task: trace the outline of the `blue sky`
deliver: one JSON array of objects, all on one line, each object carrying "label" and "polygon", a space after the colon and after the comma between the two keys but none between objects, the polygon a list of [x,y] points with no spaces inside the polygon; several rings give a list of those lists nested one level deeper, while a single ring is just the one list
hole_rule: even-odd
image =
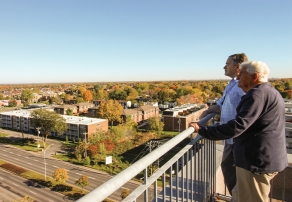
[{"label": "blue sky", "polygon": [[270,78],[292,78],[292,0],[272,1],[248,0],[244,1],[224,0],[220,1],[212,0],[151,0],[61,0],[0,0],[0,84],[27,83],[103,82],[124,81],[190,80],[229,79],[224,74],[223,67],[229,54],[245,52],[251,60],[260,60],[266,62],[271,70]]}]

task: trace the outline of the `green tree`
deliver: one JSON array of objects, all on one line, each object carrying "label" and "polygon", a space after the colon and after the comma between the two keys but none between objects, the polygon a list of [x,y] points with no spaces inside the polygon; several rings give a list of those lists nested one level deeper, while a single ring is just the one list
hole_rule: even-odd
[{"label": "green tree", "polygon": [[73,115],[73,110],[70,108],[69,107],[66,111],[66,114],[69,115]]},{"label": "green tree", "polygon": [[286,90],[292,90],[292,80],[288,80],[284,83],[285,89]]},{"label": "green tree", "polygon": [[155,116],[157,117],[152,117],[147,120],[149,125],[149,129],[152,130],[156,131],[157,133],[161,133],[159,132],[163,131],[164,123],[162,122],[161,121],[159,116]]},{"label": "green tree", "polygon": [[77,97],[76,99],[78,104],[79,103],[84,102],[84,101],[83,97]]},{"label": "green tree", "polygon": [[91,161],[89,156],[86,156],[84,159],[83,164],[86,165],[90,165],[90,161]]},{"label": "green tree", "polygon": [[4,100],[4,95],[2,94],[0,94],[0,100]]},{"label": "green tree", "polygon": [[49,103],[52,104],[61,104],[62,102],[62,100],[58,97],[52,97],[49,99]]},{"label": "green tree", "polygon": [[61,183],[65,183],[67,179],[68,181],[69,177],[66,169],[62,168],[57,168],[59,169],[56,169],[52,176],[56,181],[56,182]]},{"label": "green tree", "polygon": [[83,193],[83,188],[89,185],[88,176],[84,175],[82,176],[77,180],[75,181],[75,185],[77,185],[81,187],[82,187],[82,189],[81,193]]},{"label": "green tree", "polygon": [[16,107],[17,105],[17,104],[16,100],[9,100],[8,105],[10,107]]},{"label": "green tree", "polygon": [[24,103],[27,107],[27,103],[28,105],[31,101],[33,97],[33,92],[29,89],[24,89],[22,92],[20,97],[23,104]]},{"label": "green tree", "polygon": [[69,95],[71,94],[67,94],[64,96],[64,100],[67,102],[73,99],[73,96]]},{"label": "green tree", "polygon": [[86,88],[84,87],[79,87],[78,90],[79,96],[82,97],[84,96],[82,95],[86,92]]},{"label": "green tree", "polygon": [[62,116],[57,114],[56,112],[52,112],[44,109],[38,109],[40,110],[35,110],[31,112],[30,116],[32,119],[33,126],[36,128],[39,127],[42,132],[43,142],[44,148],[46,148],[46,140],[50,132],[55,132],[59,134],[63,134],[67,129],[68,125],[67,127],[66,121]]},{"label": "green tree", "polygon": [[106,91],[103,89],[99,89],[98,91],[97,89],[94,99],[100,100],[107,99],[108,99],[108,96],[107,91]]},{"label": "green tree", "polygon": [[85,151],[85,144],[83,142],[79,142],[77,146],[75,147],[74,154],[76,158],[79,163],[82,161],[82,157]]},{"label": "green tree", "polygon": [[113,100],[125,100],[127,98],[127,94],[123,89],[119,88],[117,89],[116,89],[110,92],[109,94],[109,98]]},{"label": "green tree", "polygon": [[123,112],[123,108],[117,101],[111,100],[106,101],[102,102],[97,110],[97,114],[99,118],[103,118],[108,119],[109,122],[111,122],[111,126],[113,126],[113,123],[114,121],[121,122],[121,116]]},{"label": "green tree", "polygon": [[127,94],[128,96],[127,95],[127,100],[133,100],[137,99],[138,95],[138,91],[136,89],[132,88],[130,88],[130,87],[126,89]]}]

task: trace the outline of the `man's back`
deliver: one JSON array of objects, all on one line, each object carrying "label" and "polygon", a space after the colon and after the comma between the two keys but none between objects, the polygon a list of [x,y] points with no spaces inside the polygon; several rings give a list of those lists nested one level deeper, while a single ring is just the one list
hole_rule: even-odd
[{"label": "man's back", "polygon": [[[283,170],[287,165],[287,158],[285,145],[286,140],[285,135],[285,108],[283,99],[279,93],[267,82],[259,85],[249,91],[242,99],[237,109],[238,113],[235,123],[243,127],[235,127],[239,131],[234,131],[238,134],[241,128],[248,128],[242,134],[234,139],[234,147],[236,155],[235,159],[239,160],[235,162],[238,167],[246,168],[245,169],[257,172],[277,172]],[[245,117],[242,119],[238,117]]]}]

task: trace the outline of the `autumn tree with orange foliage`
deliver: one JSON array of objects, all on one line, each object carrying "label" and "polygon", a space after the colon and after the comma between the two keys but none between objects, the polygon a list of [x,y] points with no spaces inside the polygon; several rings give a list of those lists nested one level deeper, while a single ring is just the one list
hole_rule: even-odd
[{"label": "autumn tree with orange foliage", "polygon": [[86,102],[92,101],[93,97],[91,91],[90,90],[86,90],[83,95],[83,97],[84,101],[88,101]]},{"label": "autumn tree with orange foliage", "polygon": [[203,103],[203,97],[197,94],[187,94],[189,95],[181,96],[181,97],[176,99],[177,105],[181,105],[189,103]]}]

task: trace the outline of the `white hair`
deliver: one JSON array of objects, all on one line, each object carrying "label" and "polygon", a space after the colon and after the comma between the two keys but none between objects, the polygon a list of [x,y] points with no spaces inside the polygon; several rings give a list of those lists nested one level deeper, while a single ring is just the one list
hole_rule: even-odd
[{"label": "white hair", "polygon": [[241,63],[240,68],[241,69],[242,67],[246,67],[246,71],[247,71],[249,75],[254,75],[252,74],[258,73],[259,76],[258,81],[263,82],[268,82],[268,78],[270,71],[266,63],[259,61],[249,61]]}]

